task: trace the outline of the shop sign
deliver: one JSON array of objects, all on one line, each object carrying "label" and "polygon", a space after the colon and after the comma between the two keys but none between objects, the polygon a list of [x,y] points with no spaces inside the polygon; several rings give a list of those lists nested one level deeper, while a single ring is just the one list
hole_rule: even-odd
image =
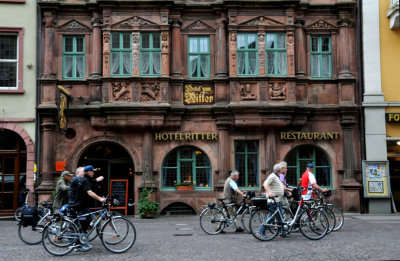
[{"label": "shop sign", "polygon": [[215,103],[214,92],[214,86],[212,85],[190,84],[185,84],[184,87],[184,104],[187,105],[194,105],[209,104],[213,104]]},{"label": "shop sign", "polygon": [[57,91],[57,99],[58,119],[58,123],[61,133],[65,134],[65,133],[67,129],[68,118],[67,117],[67,113],[66,113],[68,109],[69,103],[72,99],[72,95],[65,89],[60,85],[58,85]]},{"label": "shop sign", "polygon": [[364,189],[364,198],[390,198],[391,192],[389,170],[389,161],[368,161],[364,160],[362,163],[362,170]]},{"label": "shop sign", "polygon": [[283,140],[335,140],[339,139],[339,132],[281,132],[280,135],[280,139]]},{"label": "shop sign", "polygon": [[400,113],[387,113],[385,114],[386,118],[386,121],[389,122],[400,122]]},{"label": "shop sign", "polygon": [[154,135],[156,141],[183,141],[204,140],[210,140],[210,141],[214,140],[218,140],[218,134],[216,133],[155,133],[155,137]]}]

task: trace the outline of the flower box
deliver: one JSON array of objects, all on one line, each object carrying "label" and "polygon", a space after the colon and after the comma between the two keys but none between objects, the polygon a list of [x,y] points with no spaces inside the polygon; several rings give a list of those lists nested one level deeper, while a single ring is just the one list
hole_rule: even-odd
[{"label": "flower box", "polygon": [[192,191],[194,187],[195,186],[176,186],[178,192],[179,191]]}]

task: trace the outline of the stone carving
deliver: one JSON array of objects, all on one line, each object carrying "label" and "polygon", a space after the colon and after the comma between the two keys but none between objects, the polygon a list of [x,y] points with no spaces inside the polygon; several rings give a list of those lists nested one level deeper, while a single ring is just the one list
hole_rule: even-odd
[{"label": "stone carving", "polygon": [[260,101],[266,101],[267,97],[267,83],[265,81],[261,81],[260,84]]},{"label": "stone carving", "polygon": [[190,30],[188,31],[195,30],[210,30],[210,29],[214,30],[213,28],[203,22],[199,20],[196,21],[188,26],[183,30]]},{"label": "stone carving", "polygon": [[161,20],[162,24],[168,24],[168,13],[166,12],[160,12]]},{"label": "stone carving", "polygon": [[236,33],[231,33],[230,36],[231,42],[236,42],[237,37]]},{"label": "stone carving", "polygon": [[232,15],[232,16],[229,17],[229,23],[232,24],[236,24],[237,22],[237,17]]},{"label": "stone carving", "polygon": [[80,31],[88,31],[92,30],[88,27],[80,23],[73,19],[65,24],[60,26],[58,29],[58,30],[71,31],[79,32]]},{"label": "stone carving", "polygon": [[168,85],[167,83],[163,83],[162,88],[162,101],[164,102],[168,102]]},{"label": "stone carving", "polygon": [[109,10],[104,10],[103,13],[103,24],[105,27],[109,27],[110,25],[110,21],[111,11]]},{"label": "stone carving", "polygon": [[258,17],[249,21],[245,22],[239,25],[253,26],[262,25],[274,26],[279,25],[285,25],[282,23],[277,21],[266,17],[261,16],[259,17]]},{"label": "stone carving", "polygon": [[152,101],[156,101],[158,96],[159,90],[160,89],[158,84],[154,83],[154,84],[143,83],[145,84],[142,84],[141,96],[140,101],[144,102],[154,100]]},{"label": "stone carving", "polygon": [[128,84],[123,82],[115,82],[114,84],[113,82],[112,90],[113,96],[115,101],[127,101],[125,102],[131,101],[130,95],[130,91],[128,87]]},{"label": "stone carving", "polygon": [[318,21],[313,23],[306,27],[308,29],[327,29],[325,30],[333,29],[337,29],[337,27],[321,19],[321,20]]},{"label": "stone carving", "polygon": [[105,53],[103,54],[104,58],[104,70],[107,72],[109,72],[110,68],[109,67],[110,55],[109,53]]},{"label": "stone carving", "polygon": [[163,41],[168,41],[168,33],[162,33],[162,38],[161,36],[162,40]]},{"label": "stone carving", "polygon": [[133,86],[132,91],[133,101],[135,102],[139,102],[139,88],[138,83],[134,83]]},{"label": "stone carving", "polygon": [[269,98],[272,100],[282,100],[286,99],[286,86],[284,85],[280,85],[280,84],[276,82],[274,83],[270,83],[269,86]]},{"label": "stone carving", "polygon": [[155,24],[151,22],[142,18],[135,16],[133,17],[128,19],[122,22],[121,23],[122,26],[126,26],[141,25],[151,25]]},{"label": "stone carving", "polygon": [[255,100],[257,97],[257,95],[253,93],[252,86],[252,84],[248,83],[244,84],[242,84],[240,88],[240,99],[243,100]]},{"label": "stone carving", "polygon": [[110,32],[104,32],[103,35],[103,43],[110,43]]}]

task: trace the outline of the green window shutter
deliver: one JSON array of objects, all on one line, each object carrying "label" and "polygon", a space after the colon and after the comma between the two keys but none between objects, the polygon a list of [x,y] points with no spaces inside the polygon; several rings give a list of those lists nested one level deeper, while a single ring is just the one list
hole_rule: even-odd
[{"label": "green window shutter", "polygon": [[80,79],[84,78],[85,72],[85,40],[84,36],[64,36],[63,39],[63,79]]},{"label": "green window shutter", "polygon": [[189,78],[201,78],[206,79],[210,77],[210,42],[208,36],[200,37],[199,35],[195,37],[189,37],[189,42],[188,47],[189,45],[188,58],[188,74]]},{"label": "green window shutter", "polygon": [[110,65],[111,76],[130,76],[132,72],[132,37],[131,33],[112,32],[111,35],[111,67]]},{"label": "green window shutter", "polygon": [[251,33],[239,33],[237,39],[237,72],[239,76],[258,75],[258,47],[257,34]]},{"label": "green window shutter", "polygon": [[141,76],[161,76],[161,36],[158,32],[156,33],[141,33],[140,38],[140,72]]}]

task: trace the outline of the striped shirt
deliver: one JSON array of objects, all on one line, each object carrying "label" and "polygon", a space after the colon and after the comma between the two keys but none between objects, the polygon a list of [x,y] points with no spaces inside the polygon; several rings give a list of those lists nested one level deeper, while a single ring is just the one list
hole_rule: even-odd
[{"label": "striped shirt", "polygon": [[[276,198],[275,199],[276,202],[281,202],[283,199],[284,194],[284,190],[282,184],[278,175],[277,176],[274,172],[270,174],[264,182],[264,188],[267,183],[271,193],[272,193],[276,196],[280,196]],[[273,202],[273,201],[269,199],[268,202]],[[267,192],[267,197],[268,195],[268,190]]]}]

